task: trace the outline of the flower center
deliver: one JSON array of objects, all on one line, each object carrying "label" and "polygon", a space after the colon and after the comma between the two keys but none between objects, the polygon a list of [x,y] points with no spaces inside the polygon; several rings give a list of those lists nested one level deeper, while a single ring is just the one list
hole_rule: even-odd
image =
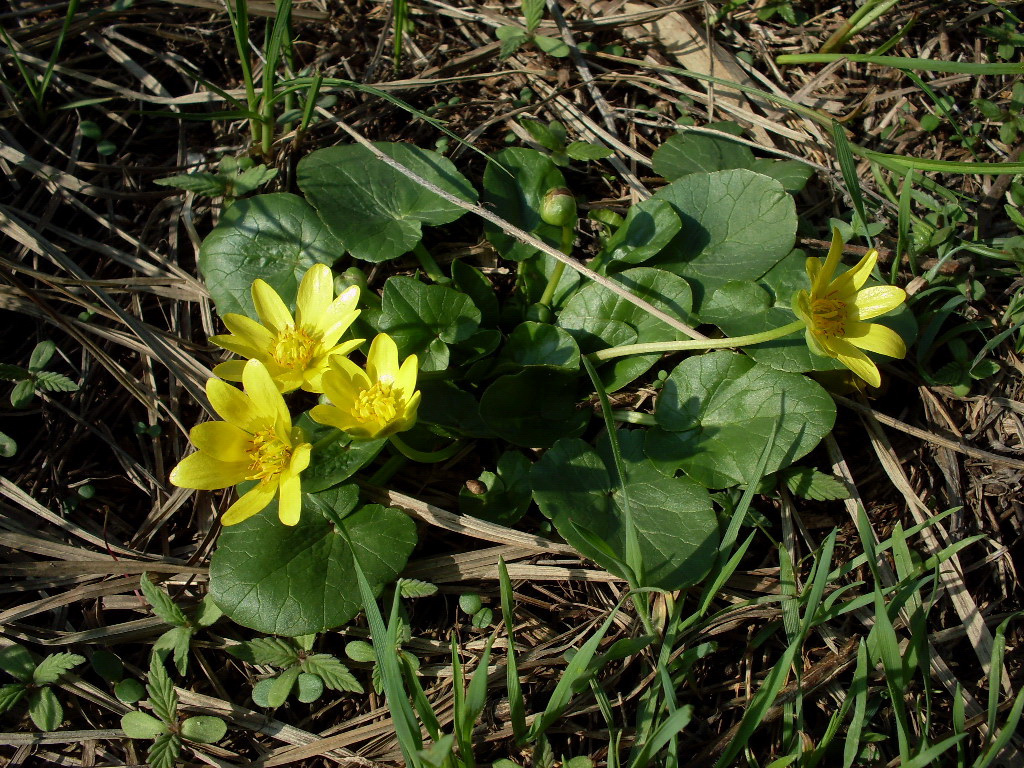
[{"label": "flower center", "polygon": [[270,353],[274,360],[283,367],[289,369],[304,368],[313,357],[317,346],[317,340],[307,331],[302,327],[296,328],[290,325],[282,329],[276,336],[271,345]]},{"label": "flower center", "polygon": [[246,448],[250,461],[249,468],[250,474],[246,479],[266,482],[273,478],[283,471],[290,461],[292,451],[291,446],[280,439],[273,428],[268,428],[255,433]]},{"label": "flower center", "polygon": [[396,399],[393,389],[394,383],[392,379],[382,379],[369,388],[360,393],[352,409],[352,415],[357,419],[363,422],[374,422],[384,424],[390,423],[396,417],[398,409],[396,403]]},{"label": "flower center", "polygon": [[823,298],[818,298],[811,301],[811,309],[812,319],[815,331],[824,335],[841,337],[845,335],[845,327],[848,313],[846,303],[838,300]]}]

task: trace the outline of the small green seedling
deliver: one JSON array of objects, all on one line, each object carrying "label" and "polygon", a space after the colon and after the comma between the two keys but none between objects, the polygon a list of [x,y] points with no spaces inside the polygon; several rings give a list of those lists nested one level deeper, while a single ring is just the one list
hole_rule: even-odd
[{"label": "small green seedling", "polygon": [[13,457],[17,451],[17,444],[15,440],[4,432],[0,432],[0,457],[7,458]]},{"label": "small green seedling", "polygon": [[563,41],[556,38],[535,34],[543,16],[545,4],[545,0],[523,0],[522,9],[526,24],[525,28],[518,26],[503,26],[497,28],[496,35],[502,42],[500,58],[504,59],[510,56],[525,44],[532,42],[543,52],[554,57],[562,58],[569,55],[570,49]]},{"label": "small green seedling", "polygon": [[114,695],[125,704],[134,704],[143,699],[146,694],[144,686],[137,679],[124,677],[124,666],[120,658],[111,652],[102,650],[94,653],[90,661],[93,670],[107,682],[114,685]]},{"label": "small green seedling", "polygon": [[264,637],[241,643],[227,649],[229,654],[250,664],[277,667],[284,671],[279,674],[262,680],[253,687],[252,699],[260,707],[275,708],[282,706],[293,692],[301,703],[312,703],[319,699],[326,687],[338,691],[362,692],[363,688],[345,665],[333,655],[324,653],[310,654],[316,635],[307,635],[294,638]]},{"label": "small green seedling", "polygon": [[1007,145],[1015,143],[1018,137],[1024,130],[1024,82],[1018,82],[1012,87],[1010,100],[1005,106],[1001,106],[995,102],[987,99],[976,99],[971,102],[987,120],[1000,124],[999,133],[1000,140]]},{"label": "small green seedling", "polygon": [[930,379],[936,384],[951,386],[954,394],[960,397],[966,397],[970,392],[973,381],[981,380],[993,376],[1001,369],[996,361],[983,357],[979,359],[971,354],[965,342],[959,338],[954,338],[949,340],[947,347],[953,359],[931,374]]},{"label": "small green seedling", "polygon": [[552,121],[547,124],[533,119],[521,119],[520,122],[536,142],[549,151],[552,162],[561,167],[568,166],[572,160],[583,161],[591,161],[605,158],[614,154],[614,150],[595,144],[582,141],[574,141],[567,144],[567,133],[563,124],[558,121]]},{"label": "small green seedling", "polygon": [[224,197],[226,204],[255,190],[276,178],[279,169],[269,168],[265,164],[255,165],[251,158],[241,158],[225,157],[219,162],[217,173],[205,172],[196,172],[176,175],[155,180],[158,185],[173,187],[200,195],[211,197]]},{"label": "small green seedling", "polygon": [[43,731],[55,731],[63,720],[63,709],[50,686],[72,669],[84,662],[85,658],[79,655],[65,652],[48,655],[38,663],[30,652],[20,645],[13,644],[0,651],[0,668],[15,677],[19,682],[0,687],[0,713],[7,711],[25,696],[28,695],[28,714],[37,728]]},{"label": "small green seedling", "polygon": [[134,739],[152,739],[153,743],[147,753],[147,764],[153,768],[172,768],[180,757],[183,740],[204,744],[212,744],[223,738],[227,730],[226,724],[221,718],[213,716],[192,716],[179,721],[178,709],[179,699],[164,664],[164,654],[155,651],[151,657],[149,681],[146,687],[148,694],[148,704],[156,716],[137,710],[130,711],[121,717],[121,726],[127,736]]},{"label": "small green seedling", "polygon": [[57,391],[66,392],[77,391],[80,386],[65,375],[51,371],[44,370],[56,350],[56,344],[51,341],[43,341],[36,345],[31,354],[27,369],[11,364],[0,364],[0,379],[17,382],[10,395],[10,403],[16,408],[28,408],[37,392],[52,392]]},{"label": "small green seedling", "polygon": [[467,593],[460,596],[459,605],[462,610],[471,616],[472,625],[477,628],[482,629],[490,626],[493,622],[493,613],[492,609],[483,606],[481,597],[473,593]]},{"label": "small green seedling", "polygon": [[200,629],[210,626],[221,617],[222,612],[207,595],[191,617],[181,610],[165,591],[156,586],[144,572],[140,580],[140,586],[155,615],[174,627],[159,637],[154,646],[154,651],[170,651],[179,674],[185,675],[188,664],[188,652],[193,635]]}]

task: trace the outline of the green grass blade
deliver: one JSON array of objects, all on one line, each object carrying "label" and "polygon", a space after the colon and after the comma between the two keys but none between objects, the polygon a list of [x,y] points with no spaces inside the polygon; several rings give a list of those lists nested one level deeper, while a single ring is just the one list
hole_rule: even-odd
[{"label": "green grass blade", "polygon": [[671,713],[658,727],[652,735],[643,745],[630,764],[630,768],[646,768],[657,753],[672,739],[688,725],[692,718],[693,710],[691,706],[686,706]]},{"label": "green grass blade", "polygon": [[514,594],[504,559],[499,557],[499,577],[501,604],[508,644],[507,651],[506,684],[509,701],[511,723],[517,744],[522,743],[527,731],[521,684],[519,679],[516,654],[514,646]]},{"label": "green grass blade", "polygon": [[619,487],[625,534],[625,560],[636,581],[630,586],[637,587],[643,585],[644,573],[644,566],[637,533],[632,514],[627,487],[627,478],[616,433],[617,427],[606,391],[593,365],[586,356],[582,356],[583,364],[591,380],[599,399],[612,453],[616,476],[614,480]]},{"label": "green grass blade", "polygon": [[812,63],[829,63],[839,60],[845,60],[855,63],[863,63],[900,69],[950,74],[969,74],[982,76],[1003,75],[1024,75],[1024,65],[1013,63],[986,63],[942,61],[931,59],[891,56],[880,56],[868,54],[784,54],[776,57],[776,63],[780,65]]},{"label": "green grass blade", "polygon": [[864,640],[860,640],[858,648],[857,659],[854,675],[847,696],[848,700],[852,698],[854,702],[854,711],[847,729],[847,735],[844,745],[843,768],[851,768],[860,752],[860,741],[866,719],[869,670],[867,648]]},{"label": "green grass blade", "polygon": [[[835,147],[836,157],[855,210],[862,224],[866,229],[868,222],[867,213],[856,169],[856,165],[850,143],[846,136],[845,130],[838,121],[832,120],[831,131]],[[865,231],[864,236],[870,248],[872,244],[872,237]]]},{"label": "green grass blade", "polygon": [[62,48],[79,5],[79,0],[69,0],[63,24],[56,40],[38,90],[37,101],[40,105],[50,84],[59,54]]},{"label": "green grass blade", "polygon": [[997,737],[975,762],[972,768],[987,768],[1006,746],[1017,732],[1024,706],[1024,688],[1018,694],[1008,717]]}]

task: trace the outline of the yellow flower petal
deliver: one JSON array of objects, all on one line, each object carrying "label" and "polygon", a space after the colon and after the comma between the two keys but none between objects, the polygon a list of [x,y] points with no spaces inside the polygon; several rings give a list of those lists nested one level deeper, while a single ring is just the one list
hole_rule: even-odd
[{"label": "yellow flower petal", "polygon": [[901,337],[893,330],[883,325],[860,322],[853,322],[848,324],[844,338],[856,347],[895,358],[902,359],[906,353],[906,347]]},{"label": "yellow flower petal", "polygon": [[300,283],[296,300],[296,306],[295,325],[312,327],[319,324],[321,318],[332,302],[334,292],[333,287],[333,276],[330,268],[323,264],[315,264],[307,270]]},{"label": "yellow flower petal", "polygon": [[831,282],[836,269],[840,262],[844,244],[838,229],[833,227],[833,236],[829,251],[825,260],[820,269],[814,277],[812,284],[812,294],[818,295],[824,293],[827,285]]},{"label": "yellow flower petal", "polygon": [[326,309],[321,317],[316,320],[320,329],[327,330],[341,321],[357,309],[360,291],[358,286],[353,285],[345,289]]},{"label": "yellow flower petal", "polygon": [[906,294],[903,289],[893,286],[873,286],[859,291],[853,306],[855,319],[866,320],[879,316],[899,307],[906,299]]},{"label": "yellow flower petal", "polygon": [[210,342],[224,349],[244,357],[251,357],[258,356],[261,350],[253,345],[248,341],[237,336],[231,335],[215,335],[208,338]]},{"label": "yellow flower petal", "polygon": [[232,313],[227,313],[221,318],[226,328],[241,341],[248,343],[257,350],[266,349],[274,340],[274,333],[254,320],[244,315]]},{"label": "yellow flower petal", "polygon": [[344,432],[355,435],[355,430],[361,430],[363,425],[348,412],[338,407],[322,404],[313,407],[309,412],[312,419],[318,423],[328,426],[332,426]]},{"label": "yellow flower petal", "polygon": [[213,408],[224,420],[248,432],[254,432],[254,424],[261,416],[249,397],[236,388],[218,379],[209,379],[206,385],[206,392]]},{"label": "yellow flower petal", "polygon": [[300,477],[296,475],[281,479],[278,500],[278,512],[280,521],[285,525],[292,526],[297,524],[301,516],[302,500]]},{"label": "yellow flower petal", "polygon": [[395,381],[394,388],[404,398],[409,398],[415,389],[418,371],[418,359],[416,355],[411,355],[402,363]]},{"label": "yellow flower petal", "polygon": [[245,360],[232,360],[216,365],[213,370],[214,375],[227,381],[242,382],[242,374],[245,364]]},{"label": "yellow flower petal", "polygon": [[827,289],[830,294],[836,294],[840,296],[846,295],[852,298],[864,284],[870,276],[877,262],[878,253],[873,249],[866,253],[862,259],[852,268],[835,279]]},{"label": "yellow flower petal", "polygon": [[839,338],[830,339],[832,348],[836,352],[836,356],[841,363],[855,374],[872,386],[877,388],[881,383],[881,375],[875,363],[862,351],[846,340]]},{"label": "yellow flower petal", "polygon": [[205,452],[199,451],[186,457],[173,468],[169,477],[171,483],[179,487],[203,490],[212,490],[230,487],[244,480],[248,474],[248,462],[226,462],[217,460]]},{"label": "yellow flower petal", "polygon": [[396,344],[390,335],[382,333],[376,336],[372,343],[367,358],[366,373],[371,381],[379,381],[384,378],[395,379],[399,373],[398,350]]},{"label": "yellow flower petal", "polygon": [[228,526],[239,523],[258,513],[267,507],[273,499],[277,489],[277,484],[260,482],[232,504],[222,517],[221,521],[223,525]]},{"label": "yellow flower petal", "polygon": [[[321,348],[325,349],[334,346],[355,320],[361,314],[358,310],[345,314],[341,320],[326,328],[321,337]],[[364,339],[360,339],[355,346],[358,346],[363,343]]]},{"label": "yellow flower petal", "polygon": [[291,427],[290,415],[277,385],[272,378],[266,367],[259,360],[251,360],[246,363],[243,373],[243,383],[245,390],[259,416],[278,426],[279,429],[290,431]]},{"label": "yellow flower petal", "polygon": [[219,461],[227,462],[244,463],[248,464],[250,460],[247,451],[251,443],[252,435],[236,426],[222,421],[211,421],[195,425],[190,431],[190,440],[198,450]]},{"label": "yellow flower petal", "polygon": [[371,387],[373,383],[364,371],[346,357],[332,356],[330,360],[330,369],[323,379],[325,391],[332,403],[339,404],[346,403],[356,398],[360,392]]},{"label": "yellow flower petal", "polygon": [[284,302],[275,290],[263,280],[258,279],[253,282],[252,289],[252,296],[257,313],[262,323],[270,328],[274,333],[279,332],[286,327],[294,324],[292,316]]}]

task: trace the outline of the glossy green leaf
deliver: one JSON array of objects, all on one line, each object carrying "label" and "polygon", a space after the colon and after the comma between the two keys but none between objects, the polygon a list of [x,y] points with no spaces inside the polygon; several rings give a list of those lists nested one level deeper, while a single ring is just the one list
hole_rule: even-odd
[{"label": "glossy green leaf", "polygon": [[768,441],[775,435],[765,472],[770,473],[790,464],[809,452],[831,431],[835,418],[835,403],[820,385],[803,376],[780,371],[739,354],[720,351],[685,359],[668,377],[657,402],[655,417],[661,428],[648,431],[645,449],[648,456],[668,472],[678,468],[708,488],[721,488],[748,482]]},{"label": "glossy green leaf", "polygon": [[145,697],[146,693],[145,689],[141,682],[133,678],[127,678],[117,683],[114,688],[114,694],[120,701],[126,704],[133,704],[141,700]]},{"label": "glossy green leaf", "polygon": [[652,159],[653,168],[656,173],[671,181],[689,174],[701,172],[705,173],[740,168],[749,168],[755,161],[753,153],[746,145],[725,136],[686,132],[672,136],[654,152]]},{"label": "glossy green leaf", "polygon": [[601,257],[627,264],[638,264],[655,256],[675,237],[682,227],[682,222],[669,203],[654,197],[631,206],[623,222],[605,242]]},{"label": "glossy green leaf", "polygon": [[386,439],[368,440],[354,440],[333,427],[318,424],[308,417],[308,413],[305,413],[294,423],[304,431],[307,440],[313,444],[309,467],[301,474],[302,490],[307,493],[318,493],[345,481],[374,459],[386,443]]},{"label": "glossy green leaf", "polygon": [[[596,283],[589,283],[569,299],[558,318],[558,325],[569,331],[585,354],[604,348],[626,344],[676,340],[686,337],[639,307]],[[687,281],[669,272],[648,267],[638,267],[616,274],[613,279],[634,294],[683,322],[691,321],[692,293]],[[600,371],[607,390],[616,390],[646,372],[661,356],[656,354],[621,358],[603,366]]]},{"label": "glossy green leaf", "polygon": [[397,276],[388,279],[384,287],[382,309],[378,322],[380,331],[390,334],[398,346],[401,360],[414,353],[419,356],[421,370],[428,371],[443,370],[448,367],[449,355],[447,346],[467,339],[479,328],[481,314],[467,295],[442,285],[428,285],[412,277]]},{"label": "glossy green leaf", "polygon": [[[644,569],[644,585],[676,590],[697,582],[709,570],[718,544],[718,525],[707,490],[690,479],[667,477],[642,458],[628,463],[626,480],[631,510]],[[618,575],[624,576],[617,564],[625,561],[626,539],[619,483],[614,480],[614,466],[581,439],[562,439],[530,471],[535,500],[563,537],[585,556]],[[622,431],[624,447],[635,456],[639,451],[640,431],[632,438]],[[579,531],[584,528],[609,547],[616,557],[610,558]]]},{"label": "glossy green leaf", "polygon": [[797,223],[793,199],[778,181],[745,169],[734,169],[709,173],[693,173],[682,177],[656,193],[654,198],[669,202],[682,220],[682,230],[659,255],[649,263],[688,278],[701,288],[698,299],[726,281],[757,279],[791,251],[794,243]]},{"label": "glossy green leaf", "polygon": [[[378,591],[401,571],[417,539],[413,520],[398,510],[370,504],[350,513],[358,495],[352,486],[305,496],[299,524],[289,527],[279,523],[275,503],[262,513],[222,530],[218,548],[211,558],[210,593],[226,615],[239,624],[264,633],[292,636],[325,631],[346,623],[362,608],[355,585],[352,542],[364,573]],[[348,539],[336,532],[333,524],[319,510],[318,503],[329,505],[342,519]]]},{"label": "glossy green leaf", "polygon": [[462,514],[467,514],[506,526],[514,526],[527,511],[532,498],[529,480],[530,462],[523,454],[516,451],[509,451],[502,454],[498,460],[495,472],[485,471],[480,474],[479,481],[485,487],[481,493],[475,493],[465,486],[459,491],[459,509]]},{"label": "glossy green leaf", "polygon": [[545,365],[568,370],[579,370],[580,362],[580,351],[572,336],[565,330],[545,323],[525,322],[516,327],[509,336],[508,340],[501,354],[501,362],[516,371],[525,366]]},{"label": "glossy green leaf", "polygon": [[[381,160],[363,146],[354,144],[326,148],[312,152],[299,162],[296,173],[298,185],[334,235],[354,257],[371,262],[382,262],[408,253],[421,241],[423,224],[437,226],[454,221],[465,212],[462,208],[427,190]],[[374,143],[376,148],[400,164],[449,193],[468,202],[476,202],[477,192],[451,162],[439,154],[407,143]]]},{"label": "glossy green leaf", "polygon": [[502,376],[491,384],[481,397],[480,413],[484,423],[506,441],[525,447],[550,447],[558,438],[580,434],[589,420],[589,411],[576,408],[576,388],[578,381],[575,374],[559,369],[542,366],[531,366],[516,374]]},{"label": "glossy green leaf", "polygon": [[[544,222],[539,214],[543,197],[551,189],[566,186],[564,176],[546,155],[531,149],[515,147],[503,150],[493,155],[484,172],[484,186],[483,203],[490,211],[557,248],[560,242],[561,228]],[[521,261],[537,254],[536,249],[515,239],[490,223],[485,221],[484,228],[486,236],[503,258]]]},{"label": "glossy green leaf", "polygon": [[344,253],[344,247],[328,230],[313,208],[299,196],[285,193],[272,193],[237,201],[225,210],[217,226],[203,241],[199,256],[199,267],[219,314],[236,313],[256,317],[251,295],[251,284],[258,277],[272,285],[288,305],[294,305],[298,284],[307,269],[317,262],[331,265]]}]

